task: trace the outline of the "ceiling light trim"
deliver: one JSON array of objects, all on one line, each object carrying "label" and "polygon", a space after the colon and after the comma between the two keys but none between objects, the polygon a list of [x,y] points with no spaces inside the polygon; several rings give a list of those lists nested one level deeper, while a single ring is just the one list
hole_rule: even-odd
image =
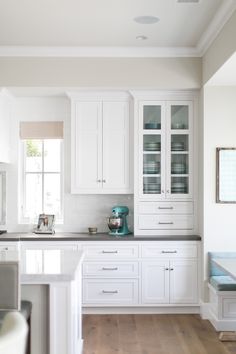
[{"label": "ceiling light trim", "polygon": [[144,58],[151,57],[149,58],[162,57],[198,57],[199,55],[195,47],[143,47],[139,46],[133,47],[37,47],[15,46],[0,46],[0,57],[88,57],[92,57],[130,58],[135,57]]}]

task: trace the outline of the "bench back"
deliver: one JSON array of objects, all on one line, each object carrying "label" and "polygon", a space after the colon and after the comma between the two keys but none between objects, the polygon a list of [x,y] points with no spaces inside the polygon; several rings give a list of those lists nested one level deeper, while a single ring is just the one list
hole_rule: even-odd
[{"label": "bench back", "polygon": [[214,276],[220,276],[229,275],[222,270],[217,267],[212,261],[212,259],[227,258],[236,258],[236,252],[210,252],[208,253],[209,267],[209,277]]}]

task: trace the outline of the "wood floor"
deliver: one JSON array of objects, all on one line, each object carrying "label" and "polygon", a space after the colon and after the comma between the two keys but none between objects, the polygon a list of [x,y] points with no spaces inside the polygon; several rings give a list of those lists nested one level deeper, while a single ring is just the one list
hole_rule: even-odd
[{"label": "wood floor", "polygon": [[84,315],[83,322],[84,354],[229,354],[236,353],[236,342],[223,343],[219,341],[218,334],[209,322],[201,320],[199,315]]}]

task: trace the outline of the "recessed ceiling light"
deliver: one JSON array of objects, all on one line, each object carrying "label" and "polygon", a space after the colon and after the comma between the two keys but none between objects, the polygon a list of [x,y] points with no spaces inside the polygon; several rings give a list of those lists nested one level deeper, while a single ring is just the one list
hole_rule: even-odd
[{"label": "recessed ceiling light", "polygon": [[136,22],[140,24],[153,24],[158,22],[159,20],[159,18],[154,16],[137,16],[139,17],[135,17],[134,20]]},{"label": "recessed ceiling light", "polygon": [[147,40],[148,37],[144,36],[145,35],[143,35],[136,36],[136,39],[139,40]]}]

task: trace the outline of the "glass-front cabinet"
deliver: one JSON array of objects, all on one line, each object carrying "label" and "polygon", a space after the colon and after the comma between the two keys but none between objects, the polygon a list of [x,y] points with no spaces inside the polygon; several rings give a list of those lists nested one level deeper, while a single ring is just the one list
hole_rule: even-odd
[{"label": "glass-front cabinet", "polygon": [[192,193],[192,124],[193,109],[191,101],[142,101],[139,108],[140,126],[140,171],[140,197],[150,199],[154,197],[158,199],[183,199],[191,197]]}]

